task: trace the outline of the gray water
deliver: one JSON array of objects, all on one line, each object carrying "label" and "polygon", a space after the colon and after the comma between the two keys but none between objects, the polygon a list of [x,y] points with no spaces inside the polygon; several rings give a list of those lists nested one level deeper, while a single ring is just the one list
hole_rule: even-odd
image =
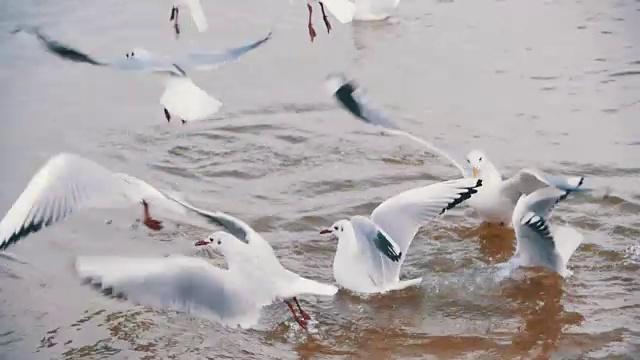
[{"label": "gray water", "polygon": [[[307,37],[305,4],[283,1],[202,1],[211,28],[198,34],[184,16],[183,38],[176,43],[168,20],[171,4],[156,1],[0,0],[0,113],[2,120],[0,210],[8,210],[33,174],[50,156],[62,151],[78,153],[116,171],[132,174],[158,187],[179,190],[200,207],[228,212],[254,226],[273,246],[285,267],[312,278],[332,283],[332,261],[336,243],[319,236],[318,230],[343,217],[368,213],[383,200],[403,190],[459,176],[453,167],[403,138],[381,135],[379,131],[355,121],[327,95],[321,83],[330,72],[345,71],[366,88],[369,98],[412,134],[464,149],[481,148],[507,176],[526,166],[551,172],[586,175],[591,186],[612,188],[608,198],[568,200],[555,211],[551,222],[572,225],[586,237],[569,264],[575,275],[563,281],[551,274],[497,285],[479,274],[513,254],[513,231],[484,226],[465,206],[418,233],[402,276],[426,278],[420,288],[364,299],[341,291],[335,299],[307,298],[301,300],[317,321],[309,335],[299,329],[282,303],[267,306],[257,330],[236,330],[174,312],[159,312],[106,299],[79,284],[70,268],[75,255],[145,255],[192,252],[192,244],[210,231],[167,220],[165,230],[156,233],[139,226],[140,208],[123,211],[88,211],[27,239],[10,250],[30,265],[0,261],[0,359],[100,358],[187,359],[256,358],[484,359],[493,358],[638,358],[640,354],[640,307],[638,265],[628,261],[623,250],[636,243],[640,232],[638,176],[640,172],[640,75],[640,2],[628,1],[438,1],[402,0],[395,17],[387,21],[341,25],[333,19],[334,31],[327,35],[318,16],[315,21],[318,36],[312,45]],[[195,83],[225,103],[213,120],[185,125],[166,124],[158,100],[163,88],[160,79],[63,62],[43,52],[31,38],[7,34],[18,23],[41,25],[50,36],[102,58],[121,57],[135,46],[168,56],[189,49],[220,49],[258,39],[274,28],[271,42],[237,62],[214,71],[192,73]]]}]

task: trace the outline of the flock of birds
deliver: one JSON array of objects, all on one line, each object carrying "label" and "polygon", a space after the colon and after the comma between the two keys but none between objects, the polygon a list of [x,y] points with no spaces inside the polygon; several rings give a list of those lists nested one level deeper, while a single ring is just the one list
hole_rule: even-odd
[{"label": "flock of birds", "polygon": [[[28,236],[65,219],[80,210],[91,208],[115,208],[142,205],[144,225],[155,231],[163,230],[162,222],[151,216],[150,209],[158,207],[186,216],[196,217],[225,230],[214,232],[194,245],[211,249],[225,258],[227,269],[220,268],[200,257],[177,255],[155,258],[100,256],[81,256],[76,259],[75,270],[79,278],[105,295],[148,306],[196,314],[230,326],[252,327],[259,321],[261,307],[283,300],[299,325],[306,329],[311,316],[302,309],[297,297],[304,295],[333,296],[339,287],[302,277],[282,266],[268,241],[243,221],[221,211],[210,211],[193,206],[181,196],[155,188],[144,181],[126,174],[114,172],[92,161],[74,154],[62,153],[51,158],[34,176],[0,223],[0,255],[6,258],[14,257],[5,250]],[[542,267],[566,277],[571,274],[566,265],[582,241],[582,235],[568,226],[551,226],[549,220],[552,209],[572,193],[586,191],[583,177],[556,176],[534,169],[523,169],[506,180],[484,153],[474,149],[461,161],[424,140],[399,129],[390,118],[370,106],[354,81],[339,74],[329,76],[325,84],[336,101],[357,119],[382,128],[385,132],[406,137],[449,159],[461,171],[461,178],[437,183],[405,191],[382,202],[368,217],[358,215],[338,221],[319,232],[338,239],[333,268],[335,282],[342,288],[360,294],[384,293],[420,285],[422,278],[400,280],[401,269],[412,241],[421,227],[464,202],[487,222],[515,229],[516,252],[508,264],[512,270],[518,267]],[[13,32],[33,35],[47,51],[65,60],[128,71],[144,71],[166,75],[166,88],[161,100],[167,121],[177,116],[183,123],[209,118],[222,104],[192,83],[184,68],[208,69],[234,61],[267,43],[272,34],[252,43],[223,51],[191,53],[178,58],[156,56],[143,49],[135,49],[119,59],[101,61],[52,39],[35,27],[21,26]],[[332,28],[324,10],[326,6],[339,21],[386,19],[398,4],[398,0],[325,0],[319,2],[328,32]],[[172,6],[171,17],[176,35],[180,34],[178,19],[181,7],[189,7],[198,30],[205,31],[207,24],[198,0],[185,0]],[[308,3],[310,36],[312,41],[316,33],[311,23],[312,4]]]}]

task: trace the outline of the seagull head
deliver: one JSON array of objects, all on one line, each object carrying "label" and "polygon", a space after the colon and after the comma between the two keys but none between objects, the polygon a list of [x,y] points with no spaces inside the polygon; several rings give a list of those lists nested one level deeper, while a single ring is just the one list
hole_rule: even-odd
[{"label": "seagull head", "polygon": [[334,223],[331,227],[324,229],[320,231],[320,234],[325,234],[329,235],[330,234],[332,238],[337,238],[339,239],[341,234],[346,230],[348,225],[350,225],[349,220],[344,219],[346,220],[341,220]]},{"label": "seagull head", "polygon": [[466,159],[468,163],[473,169],[473,177],[481,177],[482,171],[484,167],[488,162],[485,155],[482,151],[478,150],[473,150],[468,153]]},{"label": "seagull head", "polygon": [[201,240],[195,243],[195,246],[207,246],[215,252],[220,254],[226,256],[236,251],[237,248],[242,245],[241,241],[236,238],[232,235],[223,231],[217,231],[209,235],[205,240]]}]

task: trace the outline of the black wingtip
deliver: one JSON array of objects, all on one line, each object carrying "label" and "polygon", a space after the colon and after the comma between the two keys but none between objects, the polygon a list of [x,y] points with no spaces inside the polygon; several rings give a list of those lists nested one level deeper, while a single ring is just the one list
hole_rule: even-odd
[{"label": "black wingtip", "polygon": [[478,178],[475,185],[471,187],[462,188],[467,191],[459,194],[457,198],[456,198],[445,207],[441,210],[440,215],[453,208],[465,201],[471,198],[472,195],[478,192],[477,188],[482,186],[482,180]]}]

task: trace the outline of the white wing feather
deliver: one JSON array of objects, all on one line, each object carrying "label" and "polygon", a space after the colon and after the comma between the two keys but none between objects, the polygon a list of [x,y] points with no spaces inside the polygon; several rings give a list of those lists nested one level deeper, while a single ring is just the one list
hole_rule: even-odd
[{"label": "white wing feather", "polygon": [[510,178],[503,181],[501,185],[501,192],[515,203],[519,199],[521,194],[530,194],[544,187],[550,186],[566,192],[581,190],[585,177],[575,176],[570,177],[551,175],[536,169],[523,169]]},{"label": "white wing feather", "polygon": [[107,296],[126,299],[134,303],[160,309],[167,309],[199,315],[227,325],[239,325],[243,327],[250,327],[257,323],[261,307],[269,304],[276,298],[268,291],[263,291],[259,284],[249,281],[237,273],[215,267],[203,259],[180,256],[173,256],[162,258],[134,258],[88,256],[77,258],[75,268],[78,276]]},{"label": "white wing feather", "polygon": [[112,172],[98,164],[74,154],[62,153],[51,158],[32,178],[26,188],[5,216],[0,223],[0,251],[30,234],[63,220],[76,211],[90,207],[107,208],[127,207],[144,199],[151,204],[155,204],[182,213],[186,213],[183,208],[168,200],[162,193],[143,181],[129,175]]},{"label": "white wing feather", "polygon": [[394,271],[398,272],[405,258],[409,247],[419,228],[427,223],[437,216],[465,201],[478,191],[477,188],[481,186],[481,180],[470,178],[465,178],[437,183],[403,192],[381,203],[372,213],[371,218],[376,225],[383,229],[400,248],[402,256],[399,262],[395,263],[397,267]]}]

